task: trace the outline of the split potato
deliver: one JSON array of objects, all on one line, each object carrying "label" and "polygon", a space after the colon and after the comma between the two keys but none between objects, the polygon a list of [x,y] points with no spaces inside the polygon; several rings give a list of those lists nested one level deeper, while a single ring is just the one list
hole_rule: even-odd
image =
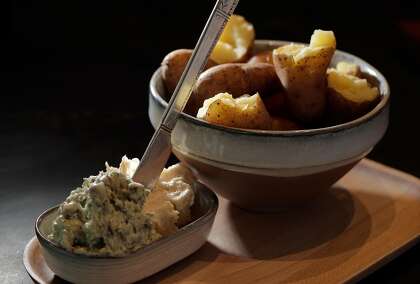
[{"label": "split potato", "polygon": [[[183,72],[192,54],[192,50],[188,49],[179,49],[174,51],[173,51],[166,55],[161,64],[162,76],[163,81],[169,96],[171,96],[174,91]],[[207,69],[213,66],[218,65],[210,59],[209,59],[204,69]]]},{"label": "split potato", "polygon": [[244,94],[251,94],[260,93],[261,95],[270,94],[282,88],[279,78],[277,76],[273,65],[265,63],[250,64],[240,63],[229,63],[227,64],[223,64],[210,68],[201,74],[198,79],[193,93],[190,98],[186,107],[186,112],[195,115],[197,111],[203,104],[204,100],[211,98],[217,94],[226,92],[230,94],[234,97],[238,97]]},{"label": "split potato", "polygon": [[[184,110],[187,113],[212,123],[237,128],[287,131],[313,127],[322,127],[331,122],[340,123],[353,119],[367,112],[378,101],[380,96],[374,79],[362,72],[360,67],[356,64],[344,61],[338,62],[334,69],[328,69],[336,48],[336,38],[332,31],[314,30],[308,45],[292,43],[273,49],[252,54],[255,37],[254,26],[241,16],[233,15],[227,24],[211,55],[204,72],[200,75]],[[178,50],[168,55],[162,63],[162,74],[165,85],[171,94],[174,90],[191,55],[192,50]],[[243,94],[256,94],[251,96]]]},{"label": "split potato", "polygon": [[336,68],[337,72],[346,74],[358,77],[361,77],[362,73],[360,67],[356,64],[344,61],[341,61],[337,63]]},{"label": "split potato", "polygon": [[324,113],[326,105],[326,72],[336,47],[336,42],[334,34],[332,31],[315,30],[311,38],[309,46],[298,44],[291,44],[279,47],[273,51],[273,60],[276,72],[286,91],[287,104],[290,112],[296,120],[306,123],[313,123],[320,119]]},{"label": "split potato", "polygon": [[235,99],[231,94],[225,93],[220,93],[204,101],[203,105],[199,110],[196,117],[202,119],[210,123],[231,127],[249,129],[271,129],[272,121],[270,116],[261,98],[258,93],[252,96],[243,96]]},{"label": "split potato", "polygon": [[251,52],[254,42],[255,36],[255,32],[254,28],[252,24],[246,21],[244,17],[237,15],[232,15],[225,27],[221,35],[219,40],[216,44],[210,56],[212,60],[219,64],[239,62],[244,62],[247,58]]},{"label": "split potato", "polygon": [[356,76],[340,72],[336,69],[329,69],[327,73],[328,89],[328,109],[330,114],[333,119],[339,122],[347,121],[353,119],[369,110],[379,97],[379,92],[377,87],[370,86],[367,80],[356,77]]},{"label": "split potato", "polygon": [[211,123],[231,127],[247,129],[274,130],[280,130],[282,131],[302,129],[302,127],[287,118],[276,116],[278,117],[271,117],[258,93],[252,96],[246,95],[236,98],[227,93],[220,93],[204,102],[203,106],[198,111],[197,117]]}]

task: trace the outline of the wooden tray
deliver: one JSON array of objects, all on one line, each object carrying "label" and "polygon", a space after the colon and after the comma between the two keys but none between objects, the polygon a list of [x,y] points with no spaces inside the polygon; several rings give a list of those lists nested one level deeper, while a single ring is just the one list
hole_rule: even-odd
[{"label": "wooden tray", "polygon": [[[333,283],[356,281],[389,261],[414,244],[420,237],[420,179],[365,159],[323,196],[313,201],[310,207],[277,214],[260,214],[250,213],[233,206],[220,197],[220,205],[213,228],[208,241],[199,251],[186,259],[145,280],[141,283],[291,283],[295,282],[314,283]],[[48,280],[43,283],[60,282],[46,266],[40,254],[36,252],[38,268]]]},{"label": "wooden tray", "polygon": [[365,159],[335,185],[329,193],[314,201],[310,208],[286,212],[279,214],[252,214],[237,208],[220,198],[220,207],[207,244],[194,255],[148,279],[144,283],[173,283],[179,281],[183,283],[289,283],[293,282],[316,283],[336,283],[358,280],[392,259],[414,244],[420,237],[420,180],[414,177],[369,160]]}]

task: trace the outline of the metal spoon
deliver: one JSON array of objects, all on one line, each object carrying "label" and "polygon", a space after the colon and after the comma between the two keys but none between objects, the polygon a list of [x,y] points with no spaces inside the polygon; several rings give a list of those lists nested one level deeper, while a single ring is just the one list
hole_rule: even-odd
[{"label": "metal spoon", "polygon": [[218,40],[222,32],[224,27],[240,0],[218,0],[213,9],[188,63],[172,96],[167,108],[162,117],[161,121],[149,143],[147,148],[133,177],[134,181],[139,182],[148,187],[152,188],[159,177],[171,153],[171,133],[176,123],[180,113],[182,112],[190,96],[197,79],[207,61],[210,54]]}]

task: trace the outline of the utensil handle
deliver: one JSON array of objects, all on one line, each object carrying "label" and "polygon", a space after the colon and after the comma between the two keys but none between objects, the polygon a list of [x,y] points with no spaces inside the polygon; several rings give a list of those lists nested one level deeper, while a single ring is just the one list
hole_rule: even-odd
[{"label": "utensil handle", "polygon": [[172,130],[176,123],[178,115],[182,112],[192,92],[194,86],[210,55],[222,32],[225,25],[232,14],[239,0],[218,0],[210,16],[200,37],[192,54],[169,102],[168,107],[163,116],[162,125]]},{"label": "utensil handle", "polygon": [[198,77],[207,61],[225,26],[237,5],[240,0],[218,0],[213,9],[182,75],[163,115],[161,121],[154,134],[147,148],[133,177],[133,180],[140,182],[147,186],[153,186],[164,167],[171,152],[171,145],[170,140],[172,131],[191,94]]}]

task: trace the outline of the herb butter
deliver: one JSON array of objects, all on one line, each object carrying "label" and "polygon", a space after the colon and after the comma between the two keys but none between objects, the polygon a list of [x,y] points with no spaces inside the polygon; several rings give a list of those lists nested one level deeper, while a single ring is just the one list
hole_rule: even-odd
[{"label": "herb butter", "polygon": [[135,251],[165,236],[174,233],[180,226],[189,222],[191,218],[190,211],[194,198],[194,193],[191,185],[193,180],[189,170],[181,165],[176,165],[164,170],[154,190],[146,189],[142,184],[134,182],[131,178],[139,162],[137,158],[131,160],[124,156],[119,168],[110,167],[106,162],[106,169],[97,175],[85,178],[82,186],[72,191],[58,209],[58,215],[52,224],[52,232],[48,237],[58,245],[71,252],[89,255],[112,256],[122,256]]}]

